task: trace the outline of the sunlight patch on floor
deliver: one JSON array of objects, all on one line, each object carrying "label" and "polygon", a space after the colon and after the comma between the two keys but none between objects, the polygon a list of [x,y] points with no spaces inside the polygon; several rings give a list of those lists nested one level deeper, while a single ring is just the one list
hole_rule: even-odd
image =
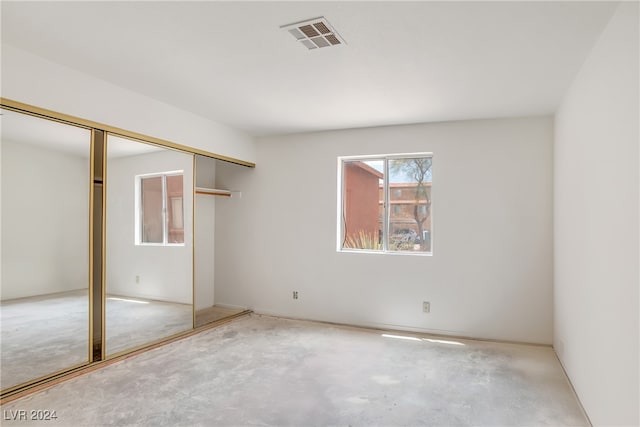
[{"label": "sunlight patch on floor", "polygon": [[382,337],[414,341],[418,341],[420,342],[425,341],[433,343],[442,344],[454,345],[461,346],[466,345],[457,341],[445,340],[437,339],[421,338],[410,336],[398,335],[386,334],[382,334]]}]

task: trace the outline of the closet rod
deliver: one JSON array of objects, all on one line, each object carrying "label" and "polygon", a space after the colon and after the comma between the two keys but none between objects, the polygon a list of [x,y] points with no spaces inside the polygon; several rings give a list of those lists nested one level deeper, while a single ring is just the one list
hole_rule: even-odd
[{"label": "closet rod", "polygon": [[214,196],[232,197],[232,192],[227,190],[211,189],[199,187],[196,187],[195,192],[197,194],[211,195]]}]

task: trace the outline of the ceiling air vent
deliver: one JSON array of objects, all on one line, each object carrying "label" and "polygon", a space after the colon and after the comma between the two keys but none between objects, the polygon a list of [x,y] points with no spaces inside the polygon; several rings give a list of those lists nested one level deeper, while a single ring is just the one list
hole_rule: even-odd
[{"label": "ceiling air vent", "polygon": [[345,42],[324,17],[320,17],[313,19],[282,26],[280,28],[289,32],[295,39],[309,50],[346,44]]}]

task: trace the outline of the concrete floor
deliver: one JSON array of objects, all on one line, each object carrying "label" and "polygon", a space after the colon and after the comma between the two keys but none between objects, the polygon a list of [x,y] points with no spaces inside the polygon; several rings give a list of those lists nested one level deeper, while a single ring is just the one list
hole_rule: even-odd
[{"label": "concrete floor", "polygon": [[[0,304],[1,353],[0,384],[2,389],[81,364],[88,363],[88,298],[86,290],[81,290],[5,301]],[[109,355],[190,329],[193,324],[191,305],[161,302],[112,295],[106,298],[106,351]]]},{"label": "concrete floor", "polygon": [[[382,332],[252,315],[239,318],[229,323],[76,378],[2,406],[4,416],[32,410],[56,411],[57,420],[47,421],[45,425],[84,426],[246,426],[321,426],[332,425],[377,426],[418,425],[443,426],[588,425],[551,348],[545,347],[430,337],[407,333],[384,336]],[[34,422],[4,420],[3,426],[26,426]]]}]

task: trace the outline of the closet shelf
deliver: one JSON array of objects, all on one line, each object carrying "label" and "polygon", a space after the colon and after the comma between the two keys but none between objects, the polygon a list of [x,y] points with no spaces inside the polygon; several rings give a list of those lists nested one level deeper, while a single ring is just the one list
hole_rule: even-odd
[{"label": "closet shelf", "polygon": [[196,187],[195,189],[195,193],[198,194],[212,195],[215,196],[232,197],[232,192],[228,190],[220,189],[214,189],[202,187]]}]

